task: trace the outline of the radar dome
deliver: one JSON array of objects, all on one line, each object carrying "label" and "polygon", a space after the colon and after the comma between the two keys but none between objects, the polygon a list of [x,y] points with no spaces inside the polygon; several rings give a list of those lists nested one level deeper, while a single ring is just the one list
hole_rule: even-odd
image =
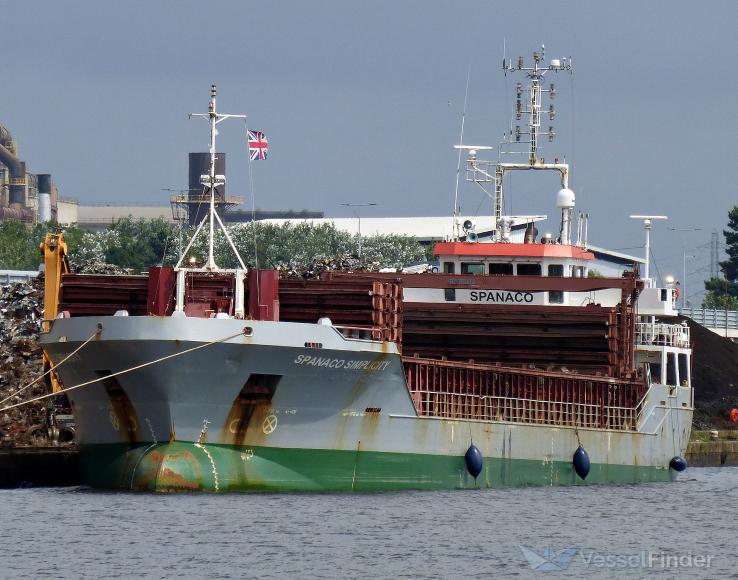
[{"label": "radar dome", "polygon": [[571,189],[565,188],[558,191],[557,197],[556,204],[558,208],[573,208],[575,205],[575,194]]}]

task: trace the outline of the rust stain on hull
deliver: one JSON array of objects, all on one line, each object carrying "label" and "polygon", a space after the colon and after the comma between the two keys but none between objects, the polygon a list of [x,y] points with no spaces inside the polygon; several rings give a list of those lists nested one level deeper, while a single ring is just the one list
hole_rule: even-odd
[{"label": "rust stain on hull", "polygon": [[137,441],[137,433],[139,426],[139,421],[134,407],[128,395],[115,377],[107,377],[112,372],[108,371],[97,371],[98,376],[106,377],[101,381],[104,387],[110,403],[111,422],[113,426],[120,434],[124,436],[130,445],[134,445]]}]

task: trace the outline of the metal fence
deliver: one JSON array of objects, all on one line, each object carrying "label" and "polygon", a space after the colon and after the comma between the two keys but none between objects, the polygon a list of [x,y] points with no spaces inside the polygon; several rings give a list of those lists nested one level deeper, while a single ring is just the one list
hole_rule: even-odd
[{"label": "metal fence", "polygon": [[601,376],[581,375],[526,368],[512,368],[474,363],[403,357],[403,362],[410,394],[419,415],[431,417],[542,424],[632,431],[636,430],[648,387],[643,379],[619,380]]},{"label": "metal fence", "polygon": [[704,326],[709,328],[713,328],[734,330],[738,330],[738,311],[734,310],[716,309],[704,309],[688,308],[679,310],[680,315],[687,317]]},{"label": "metal fence", "polygon": [[0,270],[0,285],[4,285],[22,282],[27,282],[39,275],[38,271],[3,270]]},{"label": "metal fence", "polygon": [[636,405],[627,407],[577,401],[576,402],[491,396],[425,391],[411,391],[411,395],[421,416],[439,417],[455,419],[464,419],[526,423],[633,431],[636,430],[643,400]]}]

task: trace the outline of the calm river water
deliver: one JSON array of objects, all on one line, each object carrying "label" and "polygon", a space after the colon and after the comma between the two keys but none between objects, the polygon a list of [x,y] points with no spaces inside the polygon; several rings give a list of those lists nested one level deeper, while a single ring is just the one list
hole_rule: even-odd
[{"label": "calm river water", "polygon": [[0,490],[0,520],[4,537],[0,553],[0,576],[6,578],[504,578],[586,577],[591,578],[738,578],[738,468],[689,469],[675,483],[609,487],[527,488],[474,491],[353,494],[314,494],[148,495],[128,493],[102,493],[81,488]]}]

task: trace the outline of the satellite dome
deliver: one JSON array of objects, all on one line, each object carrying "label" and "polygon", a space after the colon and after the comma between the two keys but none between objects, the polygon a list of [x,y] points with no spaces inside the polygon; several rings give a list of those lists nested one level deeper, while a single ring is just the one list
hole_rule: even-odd
[{"label": "satellite dome", "polygon": [[558,191],[557,197],[556,204],[558,208],[573,208],[575,205],[575,194],[571,189],[565,188]]}]

